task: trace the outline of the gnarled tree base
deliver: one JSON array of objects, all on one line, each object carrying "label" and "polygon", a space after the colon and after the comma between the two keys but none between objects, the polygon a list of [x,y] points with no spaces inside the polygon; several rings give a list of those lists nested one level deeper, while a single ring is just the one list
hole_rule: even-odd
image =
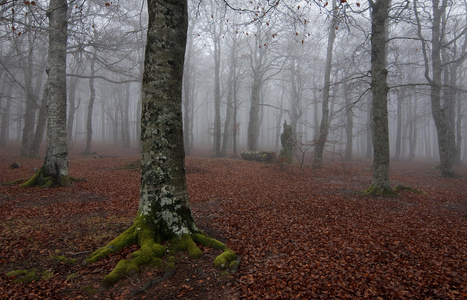
[{"label": "gnarled tree base", "polygon": [[224,244],[201,233],[184,234],[181,237],[171,238],[169,249],[160,243],[165,239],[147,225],[144,216],[138,216],[131,227],[109,243],[104,247],[97,250],[86,259],[84,263],[93,263],[106,256],[134,244],[141,248],[132,254],[130,259],[123,259],[119,261],[114,269],[103,280],[101,284],[101,289],[107,289],[119,281],[123,279],[139,272],[140,268],[145,265],[158,265],[162,257],[166,255],[168,251],[188,251],[189,257],[194,259],[198,258],[202,255],[202,251],[197,247],[196,243],[224,251],[213,261],[216,266],[223,269],[237,270],[239,262],[237,259],[237,255]]}]

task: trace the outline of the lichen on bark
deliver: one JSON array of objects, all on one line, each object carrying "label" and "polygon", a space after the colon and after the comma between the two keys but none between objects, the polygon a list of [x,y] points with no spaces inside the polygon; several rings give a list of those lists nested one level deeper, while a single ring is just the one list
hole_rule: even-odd
[{"label": "lichen on bark", "polygon": [[94,252],[85,262],[90,263],[130,245],[136,244],[142,247],[133,253],[130,259],[120,261],[112,272],[102,281],[102,287],[107,288],[119,280],[139,271],[141,266],[154,263],[167,253],[166,244],[171,251],[188,251],[190,257],[197,258],[202,254],[196,243],[223,250],[215,264],[224,267],[238,267],[237,255],[225,245],[204,235],[196,226],[190,208],[185,175],[182,114],[181,107],[183,68],[188,20],[187,15],[187,1],[171,0],[169,1],[148,1],[149,22],[142,87],[141,145],[142,149],[139,211],[132,226],[104,247]]}]

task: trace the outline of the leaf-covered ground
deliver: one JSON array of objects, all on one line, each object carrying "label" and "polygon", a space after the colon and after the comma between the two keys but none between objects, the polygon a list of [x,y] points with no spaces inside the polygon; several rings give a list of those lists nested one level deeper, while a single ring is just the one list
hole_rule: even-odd
[{"label": "leaf-covered ground", "polygon": [[[457,166],[458,179],[444,179],[432,168],[436,162],[396,162],[391,164],[391,184],[410,186],[427,193],[400,192],[400,198],[392,199],[366,196],[356,193],[370,186],[371,178],[370,161],[358,160],[351,162],[333,161],[320,170],[303,169],[231,159],[216,159],[204,157],[187,157],[187,175],[193,213],[199,227],[212,236],[225,242],[243,258],[238,272],[230,276],[214,268],[212,263],[217,251],[203,247],[204,256],[197,260],[190,260],[183,252],[176,256],[177,273],[132,297],[132,292],[165,274],[163,265],[158,269],[147,267],[138,275],[123,281],[108,291],[99,292],[99,282],[115,265],[118,260],[131,254],[133,247],[86,267],[81,264],[89,253],[102,246],[130,226],[137,210],[139,195],[139,170],[131,168],[138,157],[136,150],[114,147],[98,148],[98,156],[82,156],[76,151],[70,153],[70,175],[79,179],[72,188],[21,188],[17,185],[0,186],[0,299],[132,299],[293,299],[467,299],[467,166]],[[42,164],[42,159],[22,159],[18,157],[19,149],[0,148],[0,183],[30,176]],[[10,164],[17,161],[21,168],[10,169]]]}]

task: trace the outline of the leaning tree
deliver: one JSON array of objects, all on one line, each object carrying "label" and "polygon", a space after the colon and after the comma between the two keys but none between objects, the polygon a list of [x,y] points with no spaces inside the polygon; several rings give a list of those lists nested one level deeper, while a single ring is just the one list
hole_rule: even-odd
[{"label": "leaning tree", "polygon": [[184,162],[185,158],[183,140],[182,110],[181,108],[183,69],[187,32],[187,0],[148,1],[149,19],[142,88],[141,142],[142,146],[140,200],[138,213],[132,226],[105,246],[94,252],[86,261],[90,263],[132,244],[138,244],[141,248],[133,253],[130,259],[120,261],[111,273],[104,278],[101,286],[105,288],[139,270],[140,266],[155,263],[168,252],[162,243],[166,241],[171,249],[189,252],[190,257],[199,257],[202,253],[196,243],[224,250],[213,262],[218,266],[226,268],[237,267],[237,255],[225,245],[204,235],[196,226],[190,208],[186,182]]}]

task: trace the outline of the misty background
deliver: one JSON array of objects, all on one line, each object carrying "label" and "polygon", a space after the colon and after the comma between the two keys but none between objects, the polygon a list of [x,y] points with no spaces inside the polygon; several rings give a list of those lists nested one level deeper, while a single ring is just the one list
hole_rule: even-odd
[{"label": "misty background", "polygon": [[[280,138],[284,122],[292,126],[293,138],[298,147],[314,149],[321,128],[328,125],[325,152],[347,159],[372,156],[372,130],[370,54],[370,11],[368,1],[287,1],[272,5],[269,1],[203,1],[190,1],[188,36],[182,101],[186,153],[197,148],[210,149],[215,157],[238,155],[243,150],[265,150],[279,152],[281,147]],[[139,147],[141,104],[141,84],[147,23],[146,3],[139,1],[121,1],[80,0],[70,2],[67,68],[67,116],[68,148],[93,153],[93,143],[103,143],[125,147]],[[389,125],[391,160],[439,159],[438,139],[430,99],[433,52],[433,5],[437,0],[411,2],[393,0],[390,14],[388,40]],[[44,92],[47,76],[46,71],[48,38],[47,1],[4,1],[0,7],[0,146],[21,145],[21,156],[44,155],[46,106]],[[445,5],[439,39],[442,43],[440,72],[442,77],[441,96],[442,110],[454,132],[458,163],[467,160],[466,119],[467,102],[466,97],[467,0],[442,0]],[[325,125],[321,122],[326,112],[329,118]]]}]

